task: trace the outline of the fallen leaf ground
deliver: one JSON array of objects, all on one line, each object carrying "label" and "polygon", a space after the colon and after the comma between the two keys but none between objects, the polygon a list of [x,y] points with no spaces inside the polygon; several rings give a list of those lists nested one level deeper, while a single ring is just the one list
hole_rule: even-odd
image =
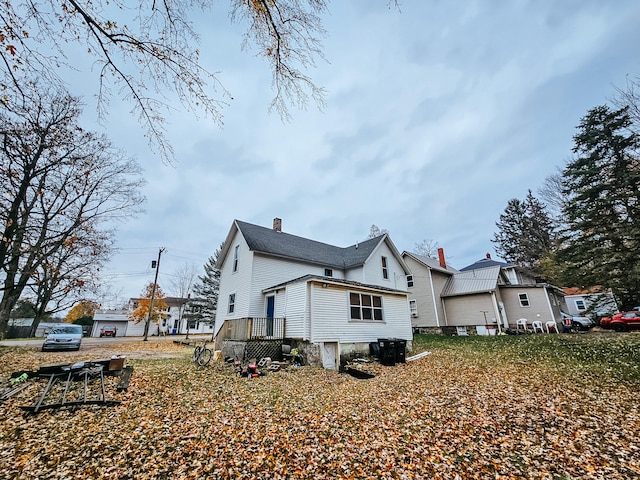
[{"label": "fallen leaf ground", "polygon": [[121,353],[135,369],[129,390],[112,396],[123,403],[113,407],[92,407],[25,414],[18,406],[32,403],[37,392],[29,389],[0,405],[0,478],[23,479],[368,479],[488,478],[519,479],[626,479],[640,476],[640,415],[638,408],[640,385],[639,334],[589,334],[581,335],[534,335],[511,337],[452,337],[415,336],[413,353],[428,350],[432,355],[392,367],[367,365],[377,376],[367,380],[310,367],[294,367],[251,380],[236,376],[233,368],[220,363],[201,369],[190,362],[191,349],[170,342],[121,344],[77,353],[42,353],[33,349],[7,348],[0,350],[0,380],[5,381],[11,372],[55,363],[104,358]]}]

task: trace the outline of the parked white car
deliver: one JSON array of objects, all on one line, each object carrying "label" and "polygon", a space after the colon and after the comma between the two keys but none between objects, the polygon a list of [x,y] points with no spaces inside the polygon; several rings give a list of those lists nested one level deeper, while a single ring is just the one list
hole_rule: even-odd
[{"label": "parked white car", "polygon": [[64,323],[54,325],[49,332],[42,346],[42,351],[53,350],[78,350],[80,349],[83,332],[81,325],[69,324]]}]

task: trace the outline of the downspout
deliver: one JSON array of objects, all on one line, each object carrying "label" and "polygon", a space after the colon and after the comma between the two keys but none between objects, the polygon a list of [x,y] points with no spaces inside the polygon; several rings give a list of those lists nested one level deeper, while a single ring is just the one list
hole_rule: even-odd
[{"label": "downspout", "polygon": [[[431,270],[432,269],[428,268],[429,280],[431,289],[433,305],[434,305],[434,309],[436,321],[436,325],[439,329],[440,325],[438,311],[437,305],[436,302],[435,292],[433,284],[433,280]],[[444,312],[444,307],[443,310]]]},{"label": "downspout", "polygon": [[307,306],[308,314],[308,340],[311,344],[312,340],[312,315],[313,307],[312,309],[314,295],[313,294],[314,285],[313,282],[308,282],[307,284],[309,288],[309,302]]},{"label": "downspout", "polygon": [[498,329],[498,333],[502,333],[501,327],[501,323],[502,319],[500,315],[500,312],[498,307],[496,295],[495,290],[491,292],[491,295],[494,311],[496,314],[495,319],[496,317],[496,322]]},{"label": "downspout", "polygon": [[446,312],[445,299],[446,298],[441,297],[441,302],[443,310],[445,326],[448,326],[448,320]]}]

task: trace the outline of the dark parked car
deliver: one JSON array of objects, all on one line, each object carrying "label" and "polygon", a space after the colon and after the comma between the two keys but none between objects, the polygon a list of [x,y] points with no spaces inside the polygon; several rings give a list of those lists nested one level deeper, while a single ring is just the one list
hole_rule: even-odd
[{"label": "dark parked car", "polygon": [[103,326],[100,331],[100,337],[108,336],[112,337],[116,337],[117,332],[117,328],[114,326]]},{"label": "dark parked car", "polygon": [[595,322],[588,317],[576,316],[571,315],[564,312],[561,312],[563,326],[568,326],[570,321],[570,329],[585,331],[595,326]]},{"label": "dark parked car", "polygon": [[621,332],[636,329],[640,329],[640,309],[629,311],[616,314],[611,317],[603,317],[600,321],[600,327],[607,329],[612,329]]},{"label": "dark parked car", "polygon": [[80,348],[82,336],[82,326],[73,324],[57,324],[49,331],[42,347],[42,351],[51,350],[79,350]]}]

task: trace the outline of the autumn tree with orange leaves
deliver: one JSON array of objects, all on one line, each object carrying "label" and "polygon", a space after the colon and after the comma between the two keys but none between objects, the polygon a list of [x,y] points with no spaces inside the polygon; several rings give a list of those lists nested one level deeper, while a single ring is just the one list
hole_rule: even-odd
[{"label": "autumn tree with orange leaves", "polygon": [[167,316],[168,306],[166,300],[166,296],[159,285],[156,285],[155,294],[153,294],[153,289],[154,285],[152,281],[145,288],[141,294],[141,298],[137,299],[136,298],[135,309],[128,314],[128,318],[137,323],[146,321],[149,316],[149,312],[152,294],[153,296],[153,309],[151,315],[151,321],[157,325],[160,325],[160,320]]}]

